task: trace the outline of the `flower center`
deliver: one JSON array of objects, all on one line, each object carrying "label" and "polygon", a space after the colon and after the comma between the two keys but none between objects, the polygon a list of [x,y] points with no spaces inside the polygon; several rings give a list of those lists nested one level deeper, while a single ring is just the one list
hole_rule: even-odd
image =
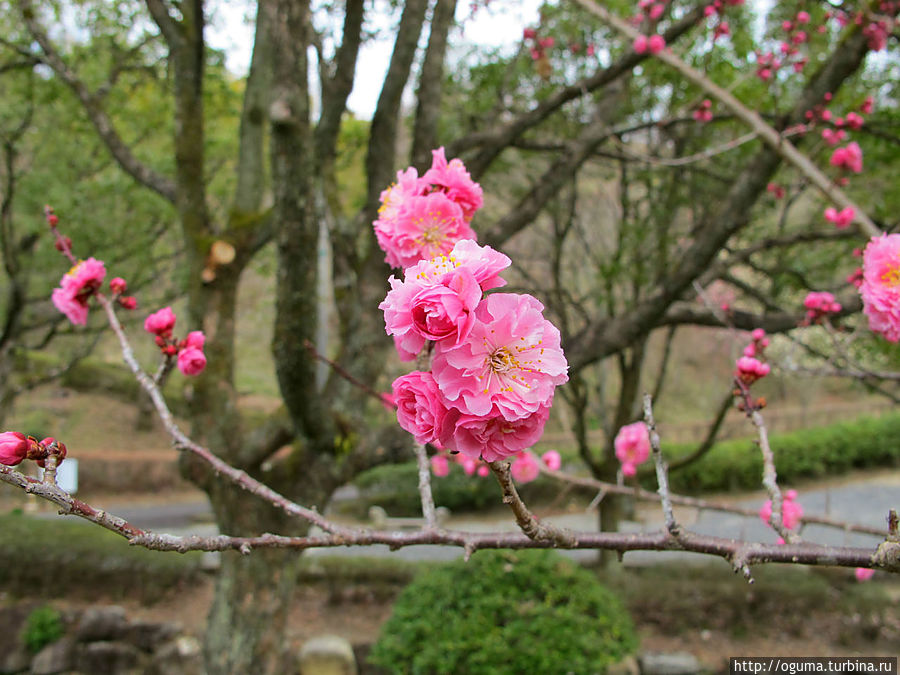
[{"label": "flower center", "polygon": [[492,371],[496,373],[504,373],[510,371],[518,365],[515,358],[509,350],[505,347],[501,347],[491,353],[488,359],[489,366]]},{"label": "flower center", "polygon": [[887,285],[893,287],[900,285],[900,265],[895,266],[888,266],[882,274],[880,279]]}]

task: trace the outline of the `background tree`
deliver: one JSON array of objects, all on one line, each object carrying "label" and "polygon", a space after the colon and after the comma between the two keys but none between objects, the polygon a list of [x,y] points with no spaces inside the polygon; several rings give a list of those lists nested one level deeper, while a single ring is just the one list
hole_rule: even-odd
[{"label": "background tree", "polygon": [[[477,228],[482,242],[514,253],[539,241],[549,253],[544,269],[522,266],[523,283],[540,286],[564,330],[577,432],[602,377],[591,371],[613,358],[619,371],[619,395],[609,429],[633,418],[647,344],[655,332],[686,324],[789,330],[803,317],[794,304],[798,287],[781,282],[776,258],[793,234],[776,231],[758,206],[784,161],[778,149],[752,138],[721,157],[716,148],[744,130],[728,116],[699,132],[690,110],[702,100],[700,92],[581,7],[547,4],[540,23],[513,59],[482,53],[470,69],[448,51],[456,2],[407,0],[394,8],[351,0],[334,7],[286,0],[261,0],[257,6],[253,55],[233,140],[210,119],[215,90],[228,102],[232,87],[212,76],[220,62],[203,40],[209,8],[201,0],[129,2],[38,5],[24,1],[3,10],[20,29],[4,44],[11,54],[36,62],[35,70],[67,89],[118,166],[176,218],[183,261],[176,276],[187,299],[188,328],[206,331],[209,366],[194,388],[191,404],[192,433],[232,466],[267,481],[278,493],[303,504],[324,505],[333,490],[367,467],[402,455],[407,441],[394,426],[382,427],[366,394],[333,372],[322,383],[308,345],[320,340],[327,315],[316,298],[324,285],[334,287],[334,327],[326,349],[355,379],[377,383],[391,350],[377,306],[385,294],[387,269],[370,233],[381,193],[408,159],[426,169],[430,149],[445,144],[448,157],[461,156],[492,198]],[[661,18],[641,25],[748,100],[763,96],[774,129],[783,133],[858,74],[872,46],[861,25],[816,37],[814,66],[770,90],[727,63],[742,60],[758,37],[747,7],[729,7],[734,46],[712,47],[704,2],[671,2]],[[280,638],[292,592],[294,553],[268,549],[249,556],[225,555],[207,633],[206,653],[209,672],[282,672]],[[272,350],[284,407],[262,420],[239,409],[235,384],[237,304],[241,275],[270,242],[277,249],[276,313]],[[184,455],[184,472],[208,493],[220,530],[232,535],[303,532],[306,527]],[[396,22],[393,50],[372,120],[366,129],[353,121],[341,132],[368,16],[387,10]],[[164,61],[158,110],[172,115],[153,129],[171,129],[170,153],[144,154],[133,116],[115,102],[133,99],[133,84],[119,72],[122,54],[144,65]],[[342,149],[353,139],[364,148],[364,199],[352,212],[341,181]],[[693,301],[697,290],[718,279],[737,288],[756,303],[724,315]],[[55,33],[60,21],[92,28],[100,65],[92,69]],[[613,217],[594,228],[595,212],[583,206],[601,185],[615,185]],[[609,446],[597,455],[583,442],[581,452],[597,475],[608,477],[613,467]],[[231,147],[233,175],[226,179],[212,151]],[[403,109],[403,90],[412,82],[417,93],[414,113]],[[761,297],[745,274],[772,275]],[[330,245],[332,266],[321,269],[318,254],[322,239]],[[756,263],[748,248],[757,247],[777,263]],[[711,160],[679,164],[675,160],[700,152]],[[606,3],[608,10],[630,13],[631,3]],[[403,141],[406,121],[414,128],[408,149]],[[837,239],[826,227],[822,239]]]}]

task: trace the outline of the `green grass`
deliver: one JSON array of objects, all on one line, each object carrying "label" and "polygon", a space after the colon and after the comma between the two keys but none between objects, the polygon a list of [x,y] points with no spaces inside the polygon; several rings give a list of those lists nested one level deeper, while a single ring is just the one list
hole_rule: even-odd
[{"label": "green grass", "polygon": [[149,603],[179,585],[188,582],[200,573],[200,553],[180,554],[153,551],[131,546],[124,538],[91,524],[64,517],[46,519],[14,513],[0,515],[0,588],[13,593],[31,596],[58,596],[64,587],[68,593],[90,597],[97,592],[135,598]]}]

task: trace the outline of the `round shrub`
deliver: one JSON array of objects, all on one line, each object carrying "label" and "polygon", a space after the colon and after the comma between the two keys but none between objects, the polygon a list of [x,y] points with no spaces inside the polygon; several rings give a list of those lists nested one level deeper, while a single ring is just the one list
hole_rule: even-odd
[{"label": "round shrub", "polygon": [[368,660],[393,672],[422,674],[459,673],[500,675],[526,673],[600,673],[638,648],[632,620],[618,598],[587,571],[552,551],[479,551],[468,562],[458,561],[421,573],[400,595]]}]

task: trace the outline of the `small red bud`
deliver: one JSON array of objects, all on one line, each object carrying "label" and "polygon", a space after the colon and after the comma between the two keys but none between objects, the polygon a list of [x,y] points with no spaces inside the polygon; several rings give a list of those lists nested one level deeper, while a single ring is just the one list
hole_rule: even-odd
[{"label": "small red bud", "polygon": [[66,236],[61,238],[56,239],[54,245],[57,250],[61,252],[65,252],[67,250],[71,250],[72,240]]},{"label": "small red bud", "polygon": [[129,310],[133,310],[137,308],[137,302],[135,297],[131,296],[124,296],[117,299],[120,306],[124,309]]},{"label": "small red bud", "polygon": [[177,353],[177,349],[176,346],[172,345],[167,345],[169,346],[166,346],[162,349],[163,353],[169,356],[173,356]]}]

